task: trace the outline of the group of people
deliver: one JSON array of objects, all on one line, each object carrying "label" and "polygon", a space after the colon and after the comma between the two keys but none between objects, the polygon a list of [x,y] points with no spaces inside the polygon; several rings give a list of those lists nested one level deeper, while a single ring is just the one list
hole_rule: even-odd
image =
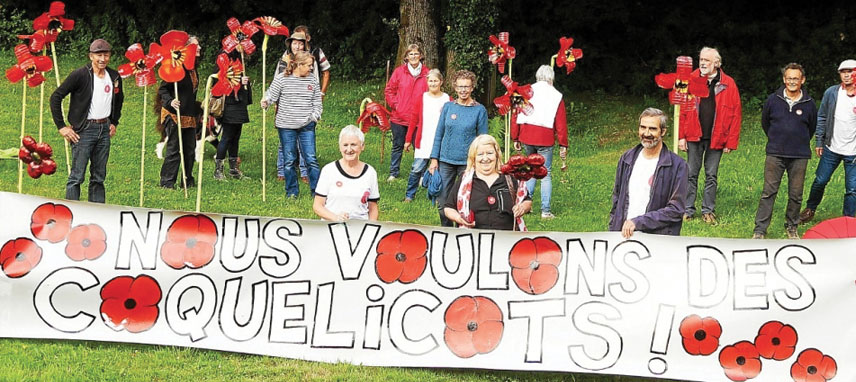
[{"label": "group of people", "polygon": [[[536,180],[528,180],[526,197],[519,198],[517,180],[500,172],[503,159],[498,142],[488,134],[487,110],[472,97],[478,80],[474,73],[459,69],[451,80],[456,98],[443,92],[444,76],[439,70],[425,67],[423,50],[411,43],[384,90],[391,113],[393,145],[387,182],[399,178],[402,155],[413,149],[414,157],[403,201],[409,204],[416,196],[422,177],[438,177],[441,184],[437,206],[441,225],[513,230],[530,210]],[[618,161],[608,228],[629,237],[636,231],[679,236],[683,222],[694,219],[699,171],[705,169],[701,214],[703,222],[717,224],[715,209],[718,169],[722,154],[737,150],[742,118],[740,97],[735,81],[721,70],[722,59],[717,49],[705,47],[699,53],[699,67],[691,74],[708,80],[708,96],[692,98],[696,105],[682,110],[678,149],[687,152],[687,161],[664,146],[668,118],[660,109],[648,108],[640,114],[638,128],[639,144],[624,153]],[[846,60],[838,66],[841,82],[826,89],[819,110],[804,89],[805,70],[794,62],[782,68],[783,85],[769,96],[762,110],[761,125],[768,138],[763,185],[752,238],[764,238],[771,219],[772,209],[783,174],[788,172],[789,192],[785,226],[789,238],[799,238],[797,225],[812,220],[832,174],[842,161],[845,168],[844,216],[856,215],[856,77],[856,60]],[[287,198],[298,197],[298,176],[305,179],[314,198],[313,210],[326,220],[377,219],[379,194],[376,169],[360,160],[366,137],[355,125],[345,126],[338,135],[341,158],[320,168],[316,156],[315,129],[323,110],[322,102],[329,82],[329,63],[320,49],[310,49],[308,28],[299,26],[286,42],[287,48],[260,106],[276,106],[275,124],[280,140],[279,164]],[[124,96],[120,74],[108,66],[111,47],[104,39],[95,39],[88,50],[91,63],[72,72],[50,97],[51,111],[60,134],[72,144],[72,167],[66,187],[66,199],[78,200],[86,169],[90,167],[89,201],[105,202],[104,181],[111,139],[120,120]],[[563,95],[553,87],[553,68],[543,65],[536,73],[530,112],[513,114],[510,134],[516,150],[543,155],[548,173],[541,181],[541,218],[554,218],[550,207],[552,161],[555,143],[563,160],[567,156],[568,134]],[[186,70],[185,76],[178,84],[177,98],[172,83],[161,83],[156,101],[166,141],[166,153],[161,170],[160,186],[171,188],[178,182],[179,163],[184,162],[184,185],[194,186],[192,168],[200,111],[196,96],[200,79],[194,70]],[[227,158],[231,177],[242,178],[237,150],[243,124],[249,121],[247,107],[253,102],[247,75],[241,78],[241,89],[227,97],[221,118],[222,134],[216,149],[214,179],[224,179]],[[803,184],[813,135],[816,154],[821,158],[805,209],[801,213]],[[71,97],[67,124],[60,105],[69,93]],[[199,55],[198,40],[191,36],[190,41]],[[184,159],[180,156],[179,139],[183,143]]]}]

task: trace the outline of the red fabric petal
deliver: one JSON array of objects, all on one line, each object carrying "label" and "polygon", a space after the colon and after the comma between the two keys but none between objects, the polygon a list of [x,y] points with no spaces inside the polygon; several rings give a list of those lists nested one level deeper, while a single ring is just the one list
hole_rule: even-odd
[{"label": "red fabric petal", "polygon": [[478,353],[473,343],[472,332],[467,330],[457,331],[447,327],[444,332],[444,340],[447,346],[452,353],[461,358],[470,358]]},{"label": "red fabric petal", "polygon": [[23,79],[26,74],[26,72],[21,69],[16,65],[8,69],[5,74],[7,79],[12,83],[16,83]]},{"label": "red fabric petal", "polygon": [[478,328],[472,335],[472,343],[475,350],[479,353],[489,353],[497,347],[502,337],[504,326],[503,322],[499,321],[487,321],[479,324]]},{"label": "red fabric petal", "polygon": [[46,56],[33,56],[34,62],[37,71],[41,72],[45,72],[51,70],[53,66],[52,60]]},{"label": "red fabric petal", "polygon": [[468,296],[462,296],[455,299],[448,307],[444,315],[444,321],[447,327],[455,331],[467,331],[468,324],[475,319],[477,306],[475,298]]},{"label": "red fabric petal", "polygon": [[160,38],[160,44],[166,49],[171,50],[177,48],[182,47],[188,43],[189,36],[186,32],[177,30],[170,30],[162,35]]},{"label": "red fabric petal", "polygon": [[37,72],[31,76],[27,79],[27,83],[29,87],[36,87],[43,83],[45,81],[45,77],[40,73]]},{"label": "red fabric petal", "polygon": [[221,46],[224,51],[228,53],[230,53],[235,50],[239,43],[236,37],[232,35],[228,35],[222,39],[221,42]]},{"label": "red fabric petal", "polygon": [[537,260],[537,253],[535,241],[528,238],[517,241],[512,248],[509,255],[509,263],[512,268],[529,268],[531,262]]},{"label": "red fabric petal", "polygon": [[673,89],[677,78],[677,73],[661,73],[655,76],[655,83],[660,87],[666,89]]},{"label": "red fabric petal", "polygon": [[237,33],[241,26],[239,20],[234,17],[231,18],[230,18],[226,21],[226,25],[230,32],[234,34]]},{"label": "red fabric petal", "polygon": [[63,2],[59,1],[55,1],[50,3],[48,14],[50,16],[56,17],[57,16],[64,16],[65,14],[65,5]]},{"label": "red fabric petal", "polygon": [[183,63],[184,67],[188,70],[192,70],[195,68],[196,58],[196,54],[199,46],[195,44],[191,44],[186,47],[186,56]]},{"label": "red fabric petal", "polygon": [[51,18],[47,11],[46,12],[41,14],[41,15],[34,19],[33,24],[33,30],[39,31],[48,29]]},{"label": "red fabric petal", "polygon": [[529,284],[532,293],[537,295],[545,293],[551,289],[557,283],[559,275],[558,267],[548,264],[541,264],[538,269],[534,270],[529,280]]},{"label": "red fabric petal", "polygon": [[123,64],[118,67],[118,71],[120,75],[122,78],[126,78],[134,74],[135,70],[135,67],[133,63],[126,63],[124,64]]},{"label": "red fabric petal", "polygon": [[145,54],[142,45],[139,43],[135,43],[129,46],[126,51],[125,56],[131,63],[141,60],[145,59]]},{"label": "red fabric petal", "polygon": [[407,284],[416,281],[423,273],[427,264],[427,257],[423,255],[415,257],[408,256],[407,260],[403,263],[404,265],[403,269],[399,278],[399,282]]},{"label": "red fabric petal", "polygon": [[128,317],[128,321],[126,327],[127,332],[136,333],[145,331],[151,328],[155,323],[159,314],[159,308],[156,306],[141,306],[143,307],[138,307],[131,311]]},{"label": "red fabric petal", "polygon": [[128,290],[128,297],[135,299],[139,306],[149,306],[158,304],[161,299],[162,295],[161,289],[156,280],[147,275],[142,275],[134,279]]},{"label": "red fabric petal", "polygon": [[185,72],[183,68],[177,64],[174,60],[170,59],[165,59],[158,70],[158,74],[164,81],[172,83],[181,81],[185,77]]},{"label": "red fabric petal", "polygon": [[139,87],[144,87],[152,85],[156,82],[154,71],[147,69],[138,72],[135,77],[136,81],[136,85]]}]

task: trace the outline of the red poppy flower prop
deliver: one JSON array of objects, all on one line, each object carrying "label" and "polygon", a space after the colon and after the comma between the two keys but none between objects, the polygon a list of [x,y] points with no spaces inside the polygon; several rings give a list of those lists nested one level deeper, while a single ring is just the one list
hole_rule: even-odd
[{"label": "red poppy flower prop", "polygon": [[15,47],[15,53],[17,60],[17,64],[6,70],[6,77],[10,82],[15,83],[26,78],[28,86],[35,87],[44,82],[45,78],[42,73],[50,70],[54,67],[50,58],[46,56],[33,56],[25,45],[20,44]]},{"label": "red poppy flower prop", "polygon": [[34,34],[30,35],[18,35],[18,38],[30,40],[28,48],[33,52],[39,52],[43,50],[45,45],[50,43],[55,42],[60,32],[74,29],[75,21],[65,18],[65,4],[59,1],[55,1],[50,4],[49,11],[42,14],[34,20],[33,25]]},{"label": "red poppy flower prop", "polygon": [[22,140],[22,146],[20,147],[18,156],[21,161],[27,164],[27,171],[28,175],[35,179],[39,178],[42,174],[51,175],[56,172],[56,162],[51,159],[53,152],[51,147],[47,142],[37,143],[31,136],[25,136]]},{"label": "red poppy flower prop", "polygon": [[217,59],[217,64],[219,68],[218,77],[218,82],[212,87],[211,91],[213,96],[217,97],[229,94],[234,92],[236,95],[241,86],[241,78],[244,72],[244,67],[240,60],[230,60],[228,56],[224,53],[221,53]]},{"label": "red poppy flower prop", "polygon": [[509,45],[509,32],[501,32],[496,36],[493,35],[489,36],[490,43],[493,45],[488,51],[488,58],[491,63],[497,65],[497,68],[500,73],[504,73],[506,60],[513,59],[516,57],[516,52],[515,48]]},{"label": "red poppy flower prop", "polygon": [[744,381],[755,377],[761,372],[761,363],[758,352],[753,344],[747,341],[742,341],[735,344],[724,347],[719,354],[719,360],[721,365],[724,369],[726,376],[733,381]]},{"label": "red poppy flower prop", "polygon": [[278,35],[282,35],[288,37],[290,33],[289,29],[278,20],[276,18],[269,16],[264,16],[254,19],[253,21],[266,35],[271,36]]},{"label": "red poppy flower prop", "polygon": [[5,274],[11,278],[19,278],[27,274],[40,262],[42,255],[42,250],[33,240],[26,238],[17,238],[6,242],[0,249],[0,266]]},{"label": "red poppy flower prop", "polygon": [[225,51],[230,53],[237,48],[239,51],[249,55],[255,51],[256,47],[250,38],[259,31],[259,27],[252,21],[245,21],[242,25],[237,19],[233,17],[227,20],[226,24],[229,29],[231,34],[223,38],[221,42],[222,47]]},{"label": "red poppy flower prop", "polygon": [[509,111],[520,112],[524,114],[529,115],[534,109],[532,105],[529,101],[535,94],[530,85],[520,85],[516,82],[506,75],[501,78],[501,81],[508,91],[503,95],[494,99],[494,103],[501,115],[506,115]]},{"label": "red poppy flower prop", "polygon": [[703,77],[691,76],[693,63],[692,57],[686,56],[679,56],[677,59],[677,68],[675,73],[661,73],[655,76],[655,81],[659,87],[666,89],[671,89],[669,96],[670,103],[673,105],[680,105],[683,111],[692,111],[695,107],[695,102],[692,102],[693,97],[707,97],[709,91],[706,80]]},{"label": "red poppy flower prop", "polygon": [[795,382],[824,382],[835,377],[837,370],[837,364],[835,360],[814,348],[805,350],[799,354],[797,361],[791,366],[791,376]]},{"label": "red poppy flower prop", "polygon": [[153,68],[164,59],[159,52],[155,52],[150,49],[150,53],[146,55],[142,46],[140,43],[135,43],[128,48],[124,56],[130,61],[118,67],[118,71],[122,78],[126,78],[132,75],[135,75],[136,85],[140,87],[144,87],[152,85],[156,83],[156,79]]},{"label": "red poppy flower prop", "polygon": [[57,243],[65,239],[71,229],[72,217],[72,212],[67,206],[48,202],[37,207],[32,214],[30,228],[33,235],[36,239],[42,240],[46,240],[52,243]]},{"label": "red poppy flower prop", "polygon": [[185,75],[185,69],[192,70],[195,68],[195,62],[198,45],[194,44],[188,44],[189,36],[186,32],[176,30],[172,30],[163,34],[160,38],[160,45],[156,43],[152,43],[150,47],[150,54],[160,55],[163,59],[160,67],[158,71],[160,78],[167,82],[177,82],[182,80]]},{"label": "red poppy flower prop", "polygon": [[428,242],[424,234],[417,230],[391,231],[378,242],[376,249],[378,255],[375,262],[376,273],[381,280],[388,284],[398,281],[405,284],[414,282],[422,275],[426,267]]},{"label": "red poppy flower prop", "polygon": [[367,133],[371,127],[376,126],[383,132],[390,130],[390,122],[389,118],[391,113],[382,105],[376,102],[369,102],[362,113],[357,120],[357,125],[360,125],[363,132]]},{"label": "red poppy flower prop", "polygon": [[505,175],[511,175],[517,179],[525,182],[532,178],[541,179],[547,175],[548,169],[544,166],[545,162],[545,158],[539,154],[533,153],[528,156],[524,156],[517,154],[510,157],[507,163],[501,167],[501,173]]},{"label": "red poppy flower prop", "polygon": [[509,254],[509,263],[512,268],[512,276],[517,287],[527,294],[539,295],[549,291],[557,282],[559,275],[558,266],[562,259],[562,251],[557,243],[546,237],[538,237],[534,239],[527,238],[519,240],[512,248]]},{"label": "red poppy flower prop", "polygon": [[199,268],[207,264],[213,259],[215,246],[218,240],[217,229],[213,220],[205,215],[184,215],[175,220],[168,229],[166,240],[161,248],[161,257],[166,264],[175,269],[180,269],[186,266],[192,268]]},{"label": "red poppy flower prop", "polygon": [[100,308],[101,316],[107,326],[117,331],[124,329],[132,333],[138,333],[150,329],[156,321],[159,315],[159,309],[157,305],[161,299],[162,293],[157,281],[145,274],[135,278],[128,276],[119,276],[107,282],[100,291],[102,302]]},{"label": "red poppy flower prop", "polygon": [[715,352],[719,346],[719,338],[722,333],[722,328],[718,321],[712,317],[701,318],[700,316],[693,314],[683,319],[680,324],[679,329],[682,339],[683,348],[689,355],[701,355],[706,356]]},{"label": "red poppy flower prop", "polygon": [[69,258],[75,261],[89,260],[93,260],[103,255],[106,250],[106,234],[102,228],[95,224],[79,225],[72,229],[68,237],[68,242],[65,249],[65,252]]},{"label": "red poppy flower prop", "polygon": [[461,358],[469,358],[477,354],[485,354],[494,350],[498,345],[502,337],[504,326],[502,312],[495,302],[488,298],[480,296],[461,296],[454,300],[446,310],[444,318],[446,326],[444,334],[445,343],[452,353]]},{"label": "red poppy flower prop", "polygon": [[574,39],[570,37],[561,37],[559,41],[560,44],[560,48],[557,54],[556,61],[557,66],[566,68],[566,74],[570,74],[575,68],[577,60],[583,57],[583,53],[581,49],[572,48]]},{"label": "red poppy flower prop", "polygon": [[754,341],[756,347],[761,357],[780,361],[788,358],[794,354],[798,336],[794,328],[790,325],[786,325],[777,321],[771,321],[766,323],[760,328],[759,332]]}]

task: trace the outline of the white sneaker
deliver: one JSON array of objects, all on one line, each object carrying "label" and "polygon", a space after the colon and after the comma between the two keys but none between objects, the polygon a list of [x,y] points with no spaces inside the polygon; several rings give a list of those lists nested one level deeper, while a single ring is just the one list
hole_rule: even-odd
[{"label": "white sneaker", "polygon": [[158,159],[164,159],[163,155],[163,151],[165,146],[165,140],[164,142],[160,142],[156,144],[156,154]]},{"label": "white sneaker", "polygon": [[387,182],[392,182],[396,180],[397,178],[393,176],[389,176],[387,179]]},{"label": "white sneaker", "polygon": [[542,213],[541,214],[541,218],[544,219],[551,219],[555,218],[555,214],[554,216],[551,212],[544,212]]}]

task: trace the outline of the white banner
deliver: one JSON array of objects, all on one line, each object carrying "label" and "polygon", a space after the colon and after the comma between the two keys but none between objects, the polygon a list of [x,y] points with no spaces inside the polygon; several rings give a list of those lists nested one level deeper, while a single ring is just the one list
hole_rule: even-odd
[{"label": "white banner", "polygon": [[856,327],[856,257],[851,252],[856,240],[743,240],[657,236],[638,233],[626,241],[617,233],[569,233],[481,231],[384,223],[347,223],[178,212],[62,201],[0,192],[3,219],[0,223],[0,337],[70,339],[185,346],[320,361],[382,366],[442,367],[601,373],[702,381],[799,381],[855,381]]}]

